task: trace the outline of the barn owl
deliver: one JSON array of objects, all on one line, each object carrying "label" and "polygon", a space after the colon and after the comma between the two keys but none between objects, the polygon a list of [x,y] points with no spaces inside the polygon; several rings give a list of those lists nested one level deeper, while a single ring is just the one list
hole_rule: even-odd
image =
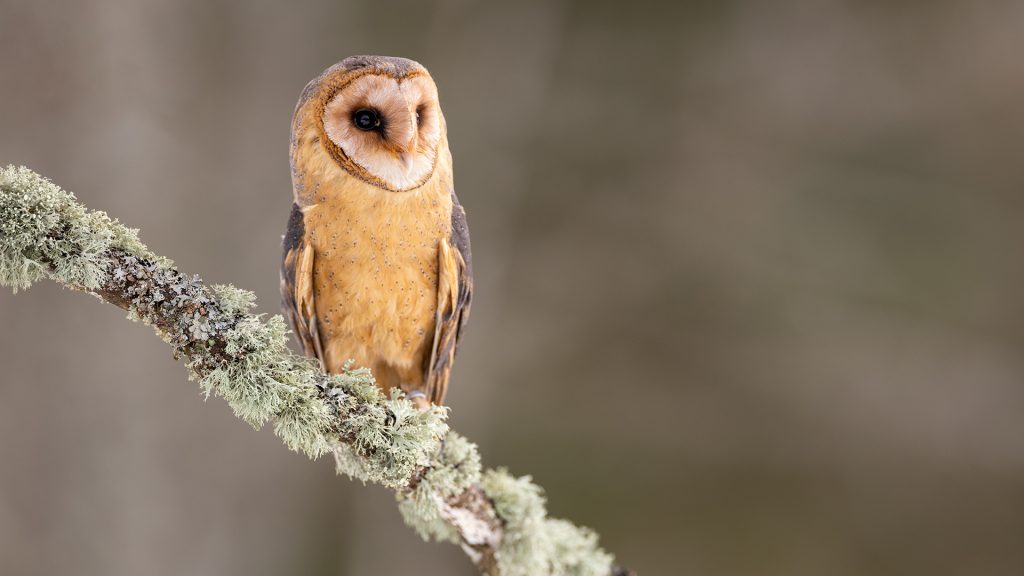
[{"label": "barn owl", "polygon": [[466,326],[472,292],[471,252],[465,213],[453,190],[452,161],[436,87],[427,70],[415,61],[395,57],[353,56],[335,64],[305,86],[292,117],[290,156],[294,200],[284,239],[281,284],[284,308],[305,354],[316,357],[327,372],[338,373],[349,359],[370,369],[385,394],[397,387],[422,409],[444,401],[457,344]]}]

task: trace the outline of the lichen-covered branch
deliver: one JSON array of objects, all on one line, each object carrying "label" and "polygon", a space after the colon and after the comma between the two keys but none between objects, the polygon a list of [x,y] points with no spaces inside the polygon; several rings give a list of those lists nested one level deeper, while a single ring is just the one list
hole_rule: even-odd
[{"label": "lichen-covered branch", "polygon": [[292,353],[287,346],[287,331],[280,315],[268,319],[249,313],[256,300],[251,293],[229,286],[206,286],[198,277],[181,274],[170,261],[152,254],[138,239],[137,233],[100,212],[86,210],[73,196],[27,168],[0,169],[0,285],[22,290],[43,277],[92,294],[129,312],[130,317],[150,325],[186,364],[190,379],[197,381],[204,393],[223,397],[238,416],[257,428],[269,423],[288,447],[315,457],[333,452],[339,471],[354,478],[381,484],[395,491],[404,520],[424,538],[459,543],[484,574],[507,576],[626,574],[598,544],[595,532],[547,516],[542,490],[527,477],[516,478],[503,469],[482,471],[477,446],[447,428],[446,409],[437,407],[420,413],[398,393],[386,398],[367,369],[348,369],[339,375],[324,374],[315,363]]}]

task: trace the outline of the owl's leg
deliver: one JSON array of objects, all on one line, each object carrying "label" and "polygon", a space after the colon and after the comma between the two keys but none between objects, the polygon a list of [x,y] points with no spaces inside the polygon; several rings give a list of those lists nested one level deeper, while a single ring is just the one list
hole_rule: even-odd
[{"label": "owl's leg", "polygon": [[415,376],[415,371],[397,368],[392,364],[385,361],[378,361],[374,365],[372,370],[378,385],[386,396],[390,396],[392,389],[396,387],[404,392],[406,399],[414,403],[419,410],[426,410],[430,405],[425,393],[421,391],[421,385],[414,380]]},{"label": "owl's leg", "polygon": [[422,363],[414,360],[409,366],[391,366],[397,379],[396,385],[405,393],[405,398],[414,404],[419,411],[424,411],[430,408],[431,404],[425,390],[422,370],[414,367]]}]

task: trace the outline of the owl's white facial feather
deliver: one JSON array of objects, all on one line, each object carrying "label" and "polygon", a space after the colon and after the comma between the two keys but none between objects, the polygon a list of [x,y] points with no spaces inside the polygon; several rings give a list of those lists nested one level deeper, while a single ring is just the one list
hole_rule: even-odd
[{"label": "owl's white facial feather", "polygon": [[[414,188],[424,183],[433,172],[441,133],[441,120],[436,88],[428,76],[416,76],[400,80],[384,75],[366,75],[357,78],[339,91],[326,105],[323,120],[325,133],[350,159],[372,175],[386,182],[390,188],[400,191]],[[363,131],[354,123],[354,113],[364,109],[372,110],[381,118],[380,130]]]}]

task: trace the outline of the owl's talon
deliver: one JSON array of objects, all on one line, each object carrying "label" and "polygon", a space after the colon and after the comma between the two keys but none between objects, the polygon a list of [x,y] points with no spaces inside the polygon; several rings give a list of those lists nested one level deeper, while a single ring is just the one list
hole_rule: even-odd
[{"label": "owl's talon", "polygon": [[427,398],[425,393],[419,390],[414,390],[406,394],[406,399],[413,403],[420,412],[430,409],[430,403]]}]

